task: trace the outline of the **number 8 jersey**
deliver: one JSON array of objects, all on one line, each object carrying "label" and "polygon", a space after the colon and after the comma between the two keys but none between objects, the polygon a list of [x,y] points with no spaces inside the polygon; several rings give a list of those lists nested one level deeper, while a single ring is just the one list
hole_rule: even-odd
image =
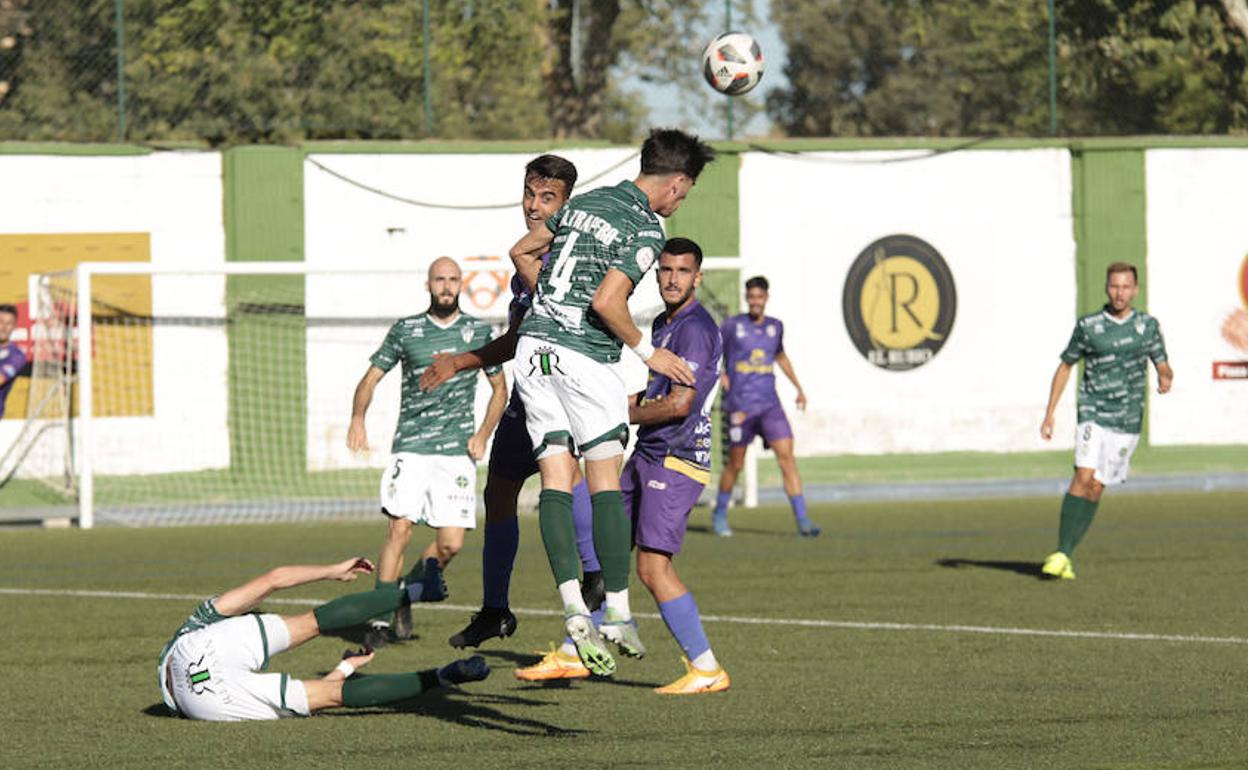
[{"label": "number 8 jersey", "polygon": [[618,269],[629,277],[635,287],[661,254],[665,239],[658,217],[651,209],[646,195],[632,181],[624,181],[613,187],[600,188],[573,198],[545,224],[554,235],[550,258],[540,271],[532,307],[519,328],[519,334],[558,344],[603,363],[613,363],[619,360],[622,343],[614,337],[590,306],[598,288],[609,269]]}]

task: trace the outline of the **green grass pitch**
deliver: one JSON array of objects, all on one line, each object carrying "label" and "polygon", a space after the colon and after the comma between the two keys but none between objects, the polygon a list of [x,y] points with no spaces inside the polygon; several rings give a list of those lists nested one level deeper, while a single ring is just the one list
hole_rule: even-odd
[{"label": "green grass pitch", "polygon": [[[650,692],[680,674],[679,653],[635,578],[632,599],[651,653],[642,661],[622,660],[615,681],[580,681],[543,686],[516,681],[510,671],[559,636],[561,623],[549,615],[521,614],[518,635],[482,648],[495,673],[485,682],[427,696],[398,708],[331,712],[313,719],[251,724],[198,724],[161,716],[154,672],[158,649],[194,606],[195,599],[149,595],[207,596],[280,563],[329,561],[357,553],[376,555],[383,523],[84,531],[0,530],[0,713],[2,766],[65,768],[611,767],[1058,768],[1237,768],[1248,766],[1248,615],[1241,592],[1248,576],[1248,494],[1116,497],[1109,493],[1076,559],[1076,582],[1041,583],[1034,572],[1055,541],[1057,499],[820,506],[811,509],[825,537],[799,541],[787,510],[734,511],[732,539],[711,537],[706,510],[696,510],[678,568],[700,603],[709,639],[734,680],[728,693],[672,699]],[[456,655],[444,641],[463,624],[480,597],[480,530],[447,572],[453,607],[420,608],[414,613],[419,639],[385,649],[364,673],[410,670],[442,664]],[[512,602],[517,609],[550,611],[556,603],[534,518],[524,517]],[[306,678],[327,670],[348,642],[330,637],[278,657],[273,668]],[[320,601],[369,584],[314,584],[278,596]],[[69,596],[72,590],[114,592],[117,596]],[[269,604],[277,612],[303,611],[300,605]]]}]

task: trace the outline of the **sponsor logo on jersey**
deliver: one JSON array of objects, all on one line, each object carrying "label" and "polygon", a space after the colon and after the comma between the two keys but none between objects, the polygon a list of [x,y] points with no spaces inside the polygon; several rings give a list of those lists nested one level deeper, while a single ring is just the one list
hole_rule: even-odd
[{"label": "sponsor logo on jersey", "polygon": [[469,481],[467,477],[463,475],[458,475],[455,480],[456,485],[461,489],[467,488],[469,484]]},{"label": "sponsor logo on jersey", "polygon": [[843,290],[843,316],[850,339],[867,361],[880,368],[892,371],[904,371],[919,367],[931,360],[943,347],[953,327],[957,303],[956,289],[948,264],[934,247],[917,237],[906,235],[889,235],[870,244],[861,252],[850,267]]},{"label": "sponsor logo on jersey", "polygon": [[766,329],[766,333],[768,337],[776,337],[776,329],[774,325],[767,325]]}]

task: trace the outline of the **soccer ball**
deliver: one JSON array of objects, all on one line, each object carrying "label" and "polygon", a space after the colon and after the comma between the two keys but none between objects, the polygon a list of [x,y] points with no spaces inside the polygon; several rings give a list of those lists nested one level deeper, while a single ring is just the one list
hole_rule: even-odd
[{"label": "soccer ball", "polygon": [[739,32],[729,32],[720,35],[709,43],[703,53],[703,73],[707,82],[719,92],[733,96],[744,94],[754,88],[760,81],[764,71],[764,59],[759,45],[750,35]]}]

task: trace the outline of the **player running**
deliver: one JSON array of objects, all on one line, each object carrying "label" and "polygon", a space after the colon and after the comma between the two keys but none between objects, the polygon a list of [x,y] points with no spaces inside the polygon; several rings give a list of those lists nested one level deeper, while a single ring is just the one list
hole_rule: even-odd
[{"label": "player running", "polygon": [[[626,387],[615,366],[624,343],[651,369],[682,383],[693,383],[690,367],[669,351],[654,348],[631,320],[627,297],[661,252],[664,240],[659,218],[674,214],[715,152],[696,138],[675,130],[654,130],[642,146],[640,175],[636,179],[576,196],[542,227],[525,235],[509,252],[518,271],[536,290],[532,308],[521,323],[516,352],[516,385],[527,412],[527,426],[542,478],[538,517],[543,540],[564,608],[565,624],[583,662],[594,674],[611,675],[616,665],[593,622],[580,590],[571,503],[577,463],[572,451],[582,453],[592,503],[594,544],[602,569],[606,592],[604,624],[622,626],[633,623],[628,604],[630,533],[619,488],[620,459],[628,436]],[[540,256],[548,251],[553,255],[543,266]]]},{"label": "player running", "polygon": [[[666,310],[653,323],[650,343],[678,354],[696,374],[694,386],[680,384],[663,375],[652,375],[645,391],[632,398],[629,409],[630,422],[641,425],[634,453],[624,467],[621,483],[624,505],[632,520],[639,577],[655,599],[665,624],[685,653],[686,674],[656,692],[664,694],[689,694],[727,690],[731,680],[714,656],[702,626],[696,602],[675,571],[672,559],[681,550],[688,517],[710,476],[711,426],[709,415],[719,383],[720,333],[713,319],[693,296],[701,281],[702,251],[694,241],[680,237],[668,240],[659,261],[657,275]],[[515,671],[516,678],[529,681],[588,677],[591,673],[579,658],[571,639],[565,639],[563,646],[545,655],[537,664]],[[610,636],[632,628],[603,625],[603,634]],[[620,635],[614,641],[640,645],[639,639],[626,642]]]},{"label": "player running", "polygon": [[[400,413],[389,460],[380,480],[381,511],[388,517],[388,531],[380,554],[377,586],[399,585],[405,552],[415,522],[435,528],[436,536],[403,581],[441,587],[439,597],[424,597],[431,602],[446,597],[440,573],[462,547],[466,530],[476,527],[476,465],[502,413],[507,397],[504,375],[498,366],[486,370],[492,393],[481,425],[473,432],[474,403],[477,384],[476,372],[455,376],[446,388],[433,395],[420,389],[418,381],[423,369],[432,363],[435,353],[465,351],[482,345],[491,337],[488,324],[460,312],[458,301],[461,284],[461,268],[451,259],[444,256],[433,261],[428,272],[429,309],[425,313],[400,319],[393,324],[354,392],[352,416],[347,441],[350,450],[368,451],[365,417],[378,382],[397,364],[402,364]],[[381,618],[373,622],[366,640],[374,647],[385,645],[390,633],[399,640],[411,637],[410,609],[404,605],[395,615],[393,625]]]},{"label": "player running", "polygon": [[721,381],[725,394],[721,407],[728,421],[729,455],[721,474],[712,523],[714,531],[720,536],[732,536],[726,513],[737,477],[743,466],[747,448],[760,434],[766,446],[774,451],[800,536],[815,537],[822,531],[808,519],[801,481],[794,453],[793,434],[775,387],[774,365],[778,365],[797,390],[796,403],[799,410],[805,410],[807,400],[783,345],[783,322],[764,314],[769,295],[769,283],[764,276],[755,276],[746,282],[746,300],[748,312],[727,318],[722,325],[724,372]]},{"label": "player running", "polygon": [[1130,459],[1138,443],[1147,388],[1147,359],[1151,359],[1158,375],[1158,394],[1169,392],[1173,378],[1158,321],[1150,315],[1135,310],[1130,306],[1138,291],[1137,268],[1125,262],[1113,262],[1107,268],[1106,286],[1107,302],[1103,309],[1079,319],[1052,379],[1050,395],[1040,431],[1043,439],[1052,439],[1055,411],[1074,365],[1083,358],[1085,366],[1078,397],[1074,474],[1061,506],[1058,550],[1047,556],[1041,573],[1049,578],[1075,579],[1071,556],[1091,524],[1105,486],[1120,484],[1126,480]]},{"label": "player running", "polygon": [[284,673],[264,673],[272,656],[297,647],[325,632],[355,627],[377,613],[391,611],[421,597],[416,585],[404,590],[392,584],[369,591],[339,597],[301,615],[285,616],[253,611],[272,592],[322,580],[351,581],[374,570],[371,561],[353,557],[335,565],[280,567],[201,603],[165,646],[160,656],[157,672],[162,699],[171,712],[190,719],[213,721],[269,720],[310,714],[333,706],[368,707],[407,700],[436,687],[481,680],[490,674],[487,663],[479,656],[456,661],[440,669],[350,679],[353,672],[373,659],[370,648],[350,655],[321,679],[297,680]]},{"label": "player running", "polygon": [[[468,625],[448,640],[452,647],[478,646],[489,638],[510,636],[517,629],[517,619],[509,608],[509,586],[518,547],[519,531],[517,516],[518,498],[525,480],[539,471],[525,424],[525,408],[516,390],[511,397],[493,439],[484,498],[486,516],[482,559],[483,599],[481,610],[473,615]],[[509,310],[509,327],[505,334],[476,350],[454,354],[439,354],[421,376],[420,387],[429,392],[461,371],[500,365],[513,357],[520,324],[532,302],[533,291],[517,273],[510,282],[513,297]],[[557,212],[569,198],[578,176],[574,164],[561,157],[547,154],[530,161],[525,168],[522,210],[528,229],[544,228],[546,220]],[[578,471],[574,482],[572,510],[583,573],[582,594],[589,609],[598,609],[604,598],[603,580],[592,542],[591,509],[588,488]]]}]

